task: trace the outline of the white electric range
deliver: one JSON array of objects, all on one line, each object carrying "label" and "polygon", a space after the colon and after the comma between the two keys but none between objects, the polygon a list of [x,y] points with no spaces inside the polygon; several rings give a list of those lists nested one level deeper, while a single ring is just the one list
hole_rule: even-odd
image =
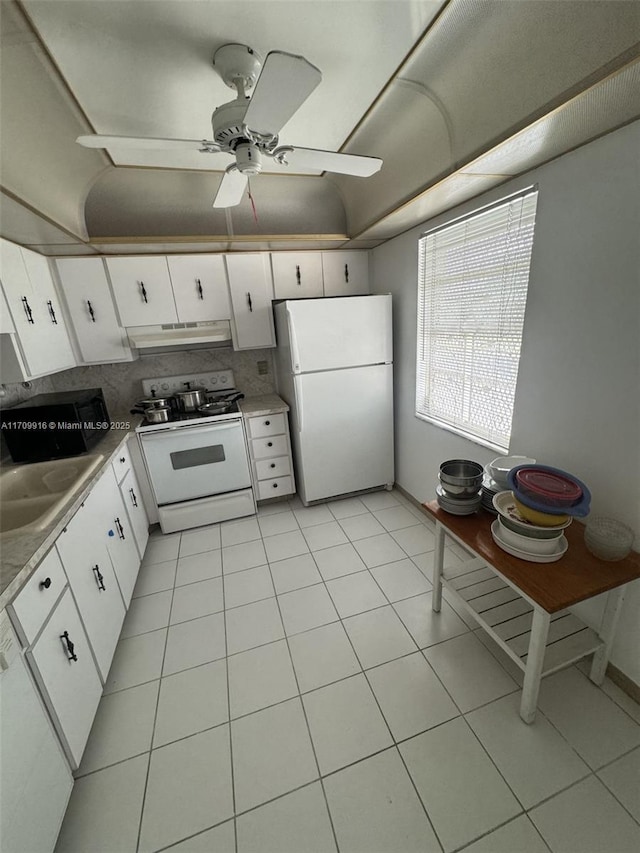
[{"label": "white electric range", "polygon": [[[231,401],[222,413],[179,412],[173,414],[169,422],[157,424],[144,422],[136,429],[153,494],[158,508],[158,515],[163,534],[255,514],[256,510],[243,420],[236,401]],[[142,381],[143,396],[169,396],[186,387],[204,387],[211,401],[232,397],[236,391],[231,370],[202,374],[152,378]]]}]

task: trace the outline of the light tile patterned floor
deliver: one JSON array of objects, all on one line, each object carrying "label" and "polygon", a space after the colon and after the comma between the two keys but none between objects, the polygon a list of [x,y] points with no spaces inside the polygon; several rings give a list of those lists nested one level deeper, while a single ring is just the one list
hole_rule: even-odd
[{"label": "light tile patterned floor", "polygon": [[[147,853],[168,849],[177,853],[443,853],[624,853],[640,849],[640,708],[609,682],[597,689],[578,665],[544,680],[536,723],[527,727],[517,716],[521,676],[510,660],[468,618],[445,602],[439,615],[431,612],[430,566],[434,541],[432,523],[395,490],[304,508],[298,498],[261,508],[257,517],[151,539],[55,853]],[[458,551],[447,548],[446,565],[461,563]]]}]

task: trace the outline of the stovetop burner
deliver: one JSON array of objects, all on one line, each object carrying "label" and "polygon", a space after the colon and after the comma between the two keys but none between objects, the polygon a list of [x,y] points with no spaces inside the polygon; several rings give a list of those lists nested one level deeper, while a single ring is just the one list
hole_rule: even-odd
[{"label": "stovetop burner", "polygon": [[231,414],[235,414],[239,413],[239,408],[236,401],[231,401],[224,408],[215,412],[211,413],[197,411],[187,412],[171,411],[168,421],[162,424],[149,422],[146,418],[141,422],[138,428],[143,428],[150,427],[157,428],[166,424],[194,421],[205,421],[210,420]]}]

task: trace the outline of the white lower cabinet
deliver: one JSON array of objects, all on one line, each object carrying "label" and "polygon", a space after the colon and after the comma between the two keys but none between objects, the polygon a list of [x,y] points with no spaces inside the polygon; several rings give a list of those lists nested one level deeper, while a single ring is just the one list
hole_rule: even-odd
[{"label": "white lower cabinet", "polygon": [[257,501],[295,493],[295,485],[289,433],[286,412],[246,418],[251,463]]},{"label": "white lower cabinet", "polygon": [[144,554],[149,536],[148,525],[148,519],[144,505],[142,501],[140,486],[132,467],[119,485],[122,500],[125,506],[130,527],[136,543],[140,560]]},{"label": "white lower cabinet", "polygon": [[100,540],[99,531],[100,522],[90,494],[86,504],[76,514],[65,530],[58,538],[56,546],[94,654],[102,680],[106,679],[125,615],[125,609],[106,544]]},{"label": "white lower cabinet", "polygon": [[73,784],[71,772],[29,672],[6,614],[0,613],[0,647],[3,657],[3,664],[0,670],[0,739],[1,749],[0,772],[0,839],[3,853],[52,853]]},{"label": "white lower cabinet", "polygon": [[27,651],[26,656],[36,679],[41,688],[44,699],[73,769],[78,768],[102,692],[102,684],[98,674],[84,629],[70,590],[67,587],[34,645]]}]

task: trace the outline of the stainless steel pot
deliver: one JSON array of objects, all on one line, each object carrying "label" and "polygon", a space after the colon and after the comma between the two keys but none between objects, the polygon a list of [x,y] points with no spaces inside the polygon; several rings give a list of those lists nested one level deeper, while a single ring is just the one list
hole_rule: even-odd
[{"label": "stainless steel pot", "polygon": [[144,410],[150,407],[165,406],[171,406],[173,399],[172,397],[148,397],[150,398],[145,398],[135,403],[135,408],[141,408]]},{"label": "stainless steel pot", "polygon": [[178,408],[182,411],[189,412],[196,411],[198,407],[206,403],[206,398],[205,389],[199,388],[193,388],[185,391],[176,392],[175,397],[178,403]]},{"label": "stainless steel pot", "polygon": [[147,421],[153,424],[170,422],[171,418],[171,408],[167,405],[159,405],[155,406],[150,406],[145,409],[144,414]]}]

